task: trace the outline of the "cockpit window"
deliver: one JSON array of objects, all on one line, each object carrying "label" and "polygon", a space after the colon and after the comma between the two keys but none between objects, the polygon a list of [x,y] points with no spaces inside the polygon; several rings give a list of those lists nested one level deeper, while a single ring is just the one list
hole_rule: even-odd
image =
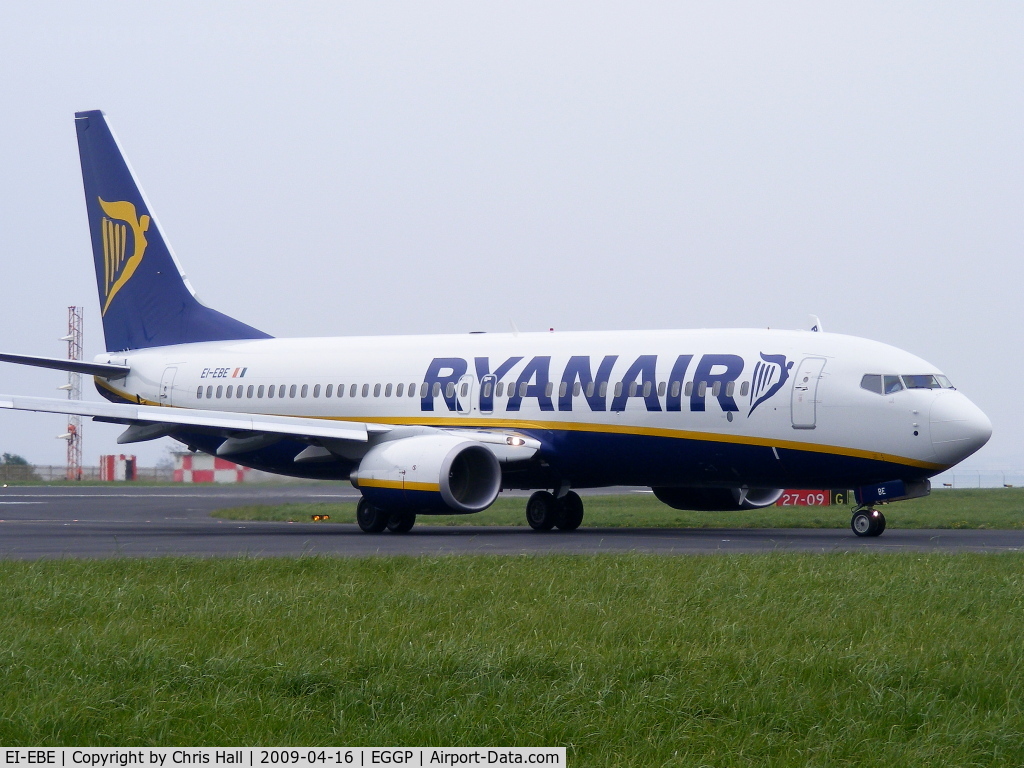
[{"label": "cockpit window", "polygon": [[908,389],[918,389],[953,388],[946,376],[925,374],[926,375],[905,375],[902,377],[905,384]]},{"label": "cockpit window", "polygon": [[899,376],[889,375],[885,375],[883,378],[883,386],[884,394],[888,395],[902,390],[904,388]]},{"label": "cockpit window", "polygon": [[861,381],[861,388],[877,394],[889,395],[904,389],[928,389],[945,388],[950,389],[954,388],[947,377],[937,374],[905,375],[901,376],[877,374],[864,374]]},{"label": "cockpit window", "polygon": [[877,394],[882,394],[882,376],[879,374],[866,374],[862,377],[861,388],[862,388]]}]

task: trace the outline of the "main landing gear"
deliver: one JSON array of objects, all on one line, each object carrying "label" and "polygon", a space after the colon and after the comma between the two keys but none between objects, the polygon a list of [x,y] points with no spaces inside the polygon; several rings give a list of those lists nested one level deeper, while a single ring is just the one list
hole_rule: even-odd
[{"label": "main landing gear", "polygon": [[576,530],[582,522],[584,515],[584,508],[582,500],[577,493],[570,491],[560,498],[556,498],[553,494],[547,491],[538,491],[531,495],[526,505],[526,515],[528,523],[533,530],[540,531],[549,531],[555,527],[563,531],[569,531]]},{"label": "main landing gear", "polygon": [[861,509],[859,508],[854,510],[851,522],[851,527],[854,533],[860,537],[872,537],[879,536],[885,530],[886,522],[884,515],[879,511],[875,509]]},{"label": "main landing gear", "polygon": [[363,532],[376,534],[381,533],[386,529],[392,533],[400,534],[409,532],[414,526],[417,514],[408,512],[395,512],[389,513],[370,504],[365,498],[361,498],[357,505],[357,523]]}]

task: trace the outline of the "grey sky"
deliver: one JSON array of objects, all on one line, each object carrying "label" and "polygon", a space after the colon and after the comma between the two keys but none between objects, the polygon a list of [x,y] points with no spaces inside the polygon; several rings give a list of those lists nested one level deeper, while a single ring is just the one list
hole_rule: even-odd
[{"label": "grey sky", "polygon": [[[966,466],[1009,469],[1024,467],[1024,412],[1016,400],[1016,383],[1024,379],[1019,344],[1024,236],[1024,5],[1017,3],[313,3],[8,2],[0,10],[0,97],[8,116],[0,125],[4,183],[0,189],[0,349],[62,357],[67,305],[86,307],[86,357],[103,350],[72,112],[105,109],[187,274],[206,303],[277,336],[508,330],[510,318],[521,330],[701,327],[806,327],[808,313],[818,313],[826,329],[886,341],[928,359],[991,416],[993,441]],[[62,417],[0,413],[0,447],[42,464],[63,462]],[[0,392],[58,396],[63,374],[2,365]],[[115,450],[116,427],[86,423],[85,462]],[[164,442],[135,447],[145,465],[162,455]]]}]

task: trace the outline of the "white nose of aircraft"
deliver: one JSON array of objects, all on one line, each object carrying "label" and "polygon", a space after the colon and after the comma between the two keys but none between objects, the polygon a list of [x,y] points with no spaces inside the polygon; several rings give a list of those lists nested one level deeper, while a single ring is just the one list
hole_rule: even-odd
[{"label": "white nose of aircraft", "polygon": [[981,448],[991,438],[992,426],[987,416],[965,396],[957,391],[942,391],[935,399],[930,410],[930,429],[933,448],[940,462],[951,466],[961,461]]}]

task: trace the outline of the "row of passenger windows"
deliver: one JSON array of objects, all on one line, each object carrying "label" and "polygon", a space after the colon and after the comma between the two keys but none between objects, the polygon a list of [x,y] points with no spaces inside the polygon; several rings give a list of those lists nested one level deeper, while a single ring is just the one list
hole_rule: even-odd
[{"label": "row of passenger windows", "polygon": [[[319,385],[282,385],[238,385],[200,386],[197,390],[197,399],[234,398],[307,398],[311,394],[313,398],[328,397],[345,397],[346,386],[329,384],[325,386]],[[410,383],[407,390],[404,382],[395,386],[389,383],[384,388],[384,397],[403,397],[407,391],[407,397],[415,397],[417,393],[417,384]],[[361,389],[357,383],[348,386],[348,396],[352,398],[359,396],[369,397],[371,384],[362,384]],[[382,384],[373,384],[373,397],[381,396]],[[426,397],[428,392],[428,384],[423,382],[420,386],[421,397]],[[435,383],[435,389],[439,393],[440,385]]]},{"label": "row of passenger windows", "polygon": [[[346,397],[346,385],[288,385],[238,385],[198,386],[196,399],[289,398],[317,398]],[[352,384],[347,386],[348,398],[370,397],[371,387],[373,397],[417,397],[424,398],[431,394],[427,382],[415,383],[405,384]],[[664,397],[667,390],[671,397],[692,396],[695,382],[674,381],[669,384],[663,381],[657,384],[657,396]],[[512,383],[485,381],[481,389],[483,399],[506,396],[510,398],[516,394],[516,386]],[[578,380],[572,386],[572,397],[578,397],[582,394],[589,399],[596,394],[604,399],[608,392],[608,382],[589,382],[584,388]],[[650,397],[653,391],[652,381],[642,383],[633,382],[628,385],[629,397]],[[718,397],[722,392],[722,382],[716,380],[711,387],[711,396]],[[737,382],[729,381],[725,387],[725,396],[734,397]],[[444,389],[445,396],[452,397],[456,394],[456,382],[449,382]],[[697,396],[704,397],[707,393],[707,382],[702,381],[697,384]],[[624,385],[621,381],[614,384],[613,393],[616,398],[622,395]],[[526,397],[530,385],[522,381],[519,385],[519,397]],[[568,382],[560,382],[558,396],[565,397],[569,390]],[[469,382],[462,382],[459,388],[461,398],[469,395]],[[436,381],[432,389],[434,398],[442,395],[442,385]],[[548,382],[545,388],[545,396],[552,397],[554,393],[554,382]],[[746,396],[750,382],[743,382],[739,388],[739,396]]]},{"label": "row of passenger windows", "polygon": [[865,374],[862,378],[861,387],[874,393],[886,395],[907,389],[932,389],[941,388],[950,389],[954,388],[947,377],[940,375],[905,375],[899,376],[895,375]]}]

